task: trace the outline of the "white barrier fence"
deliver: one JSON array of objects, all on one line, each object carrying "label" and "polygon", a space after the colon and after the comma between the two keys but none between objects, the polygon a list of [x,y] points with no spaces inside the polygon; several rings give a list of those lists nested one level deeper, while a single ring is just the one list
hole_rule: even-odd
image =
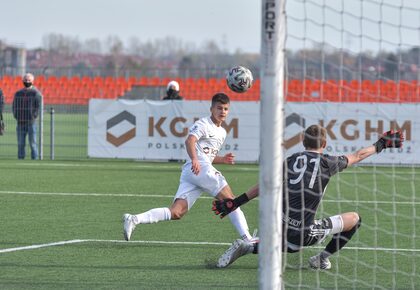
[{"label": "white barrier fence", "polygon": [[[88,157],[119,158],[127,158],[151,160],[185,159],[186,153],[184,144],[189,128],[195,120],[210,114],[210,102],[198,101],[150,101],[146,100],[136,101],[92,99],[89,104]],[[285,139],[284,144],[287,150],[287,155],[304,149],[300,141],[299,134],[305,127],[316,123],[324,126],[328,133],[328,143],[325,153],[336,155],[347,154],[376,141],[378,134],[391,129],[402,129],[407,139],[403,148],[390,150],[366,160],[365,163],[386,164],[392,163],[411,164],[420,164],[420,157],[416,150],[420,128],[419,124],[420,106],[416,104],[318,103],[286,103]],[[259,133],[260,110],[258,102],[232,102],[226,126],[227,138],[220,154],[233,151],[238,162],[259,162]]]}]

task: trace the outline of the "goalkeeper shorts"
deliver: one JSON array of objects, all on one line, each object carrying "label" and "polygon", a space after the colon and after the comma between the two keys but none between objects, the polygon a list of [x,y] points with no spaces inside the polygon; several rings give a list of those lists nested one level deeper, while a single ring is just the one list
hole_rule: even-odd
[{"label": "goalkeeper shorts", "polygon": [[287,235],[287,247],[289,251],[298,251],[302,248],[322,243],[327,237],[343,231],[343,223],[341,215],[336,215],[331,217],[315,220],[313,224],[309,226],[309,229],[303,232],[289,229]]}]

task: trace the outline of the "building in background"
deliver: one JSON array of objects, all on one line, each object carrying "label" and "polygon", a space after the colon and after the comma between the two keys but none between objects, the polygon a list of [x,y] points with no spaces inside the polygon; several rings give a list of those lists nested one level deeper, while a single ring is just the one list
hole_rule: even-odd
[{"label": "building in background", "polygon": [[20,75],[20,76],[24,74],[26,70],[26,49],[18,46],[11,46],[4,43],[4,42],[0,41],[0,75]]}]

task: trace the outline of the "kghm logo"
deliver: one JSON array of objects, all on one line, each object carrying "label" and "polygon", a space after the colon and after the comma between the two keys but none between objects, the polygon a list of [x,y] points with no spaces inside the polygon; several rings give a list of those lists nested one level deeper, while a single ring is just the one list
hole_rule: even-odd
[{"label": "kghm logo", "polygon": [[[305,124],[306,122],[304,118],[303,118],[299,115],[295,113],[293,113],[286,117],[285,126],[288,127],[289,125],[296,124],[302,127],[303,131],[304,130],[306,126]],[[285,149],[288,149],[294,146],[302,141],[302,132],[300,132],[286,140],[284,140],[284,145]]]},{"label": "kghm logo", "polygon": [[[124,111],[113,117],[107,121],[106,136],[106,140],[110,143],[117,147],[125,143],[130,140],[136,136],[136,117],[132,114],[126,111]],[[129,129],[124,129],[125,125],[123,124],[127,122],[134,127]],[[123,128],[119,130],[115,130],[118,125],[119,127]],[[119,133],[122,129],[122,134]],[[118,132],[117,136],[116,131]]]}]

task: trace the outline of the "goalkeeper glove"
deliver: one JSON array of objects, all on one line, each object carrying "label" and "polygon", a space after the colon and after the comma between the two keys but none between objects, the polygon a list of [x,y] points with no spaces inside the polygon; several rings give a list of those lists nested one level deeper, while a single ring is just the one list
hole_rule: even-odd
[{"label": "goalkeeper glove", "polygon": [[231,198],[220,200],[214,200],[212,210],[216,215],[220,215],[220,218],[223,218],[230,213],[235,210],[240,206],[245,203],[249,201],[249,200],[246,194],[245,193],[240,196],[234,199],[229,199]]},{"label": "goalkeeper glove", "polygon": [[378,153],[380,153],[383,149],[388,148],[398,148],[402,147],[402,144],[404,140],[404,136],[402,132],[400,131],[392,131],[392,130],[384,133],[382,137],[376,142],[373,145],[375,146],[377,154]]}]

